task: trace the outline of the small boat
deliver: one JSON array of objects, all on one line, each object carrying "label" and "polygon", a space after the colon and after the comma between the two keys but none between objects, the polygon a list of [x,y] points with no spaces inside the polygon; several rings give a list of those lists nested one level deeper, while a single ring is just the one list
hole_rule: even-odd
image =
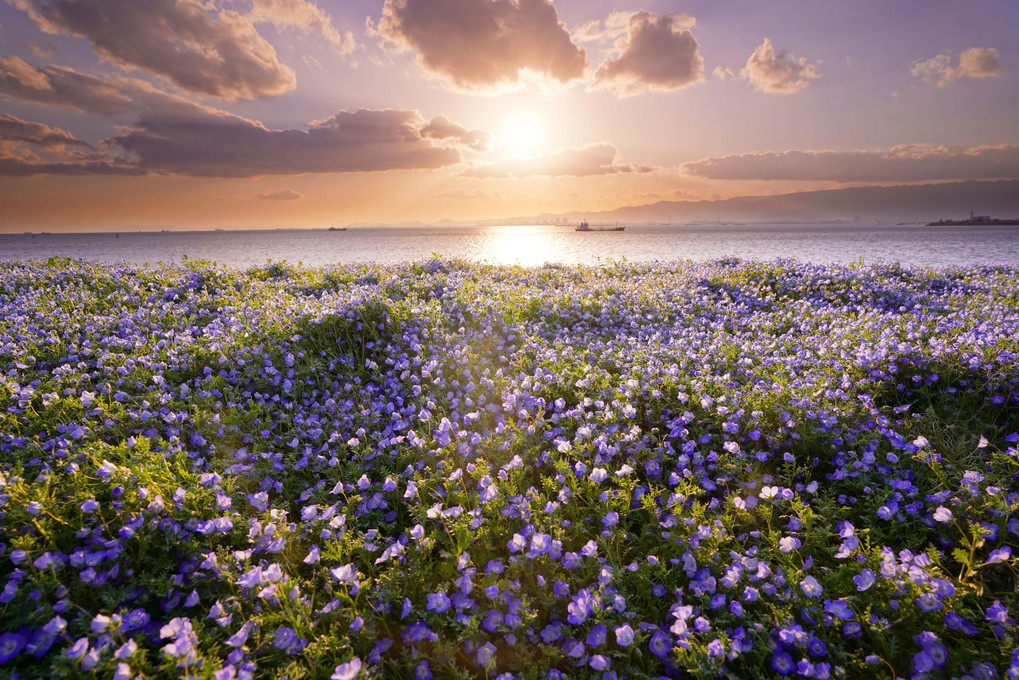
[{"label": "small boat", "polygon": [[593,227],[586,221],[582,221],[575,229],[575,231],[581,231],[585,232],[596,231],[607,231],[620,232],[625,230],[625,226],[621,226],[617,223],[615,226],[601,225]]}]

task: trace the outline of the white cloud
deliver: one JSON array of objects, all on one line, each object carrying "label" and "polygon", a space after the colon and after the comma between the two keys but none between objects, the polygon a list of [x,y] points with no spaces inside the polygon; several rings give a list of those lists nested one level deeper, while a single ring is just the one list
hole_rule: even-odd
[{"label": "white cloud", "polygon": [[766,37],[762,44],[755,49],[740,72],[740,76],[761,92],[783,94],[796,93],[810,86],[810,81],[821,77],[816,64],[808,63],[805,58],[796,59],[788,50],[775,51],[770,39]]},{"label": "white cloud", "polygon": [[704,80],[704,62],[698,51],[698,44],[690,29],[696,24],[693,18],[680,13],[654,14],[642,11],[629,14],[618,12],[606,19],[604,33],[609,34],[624,31],[615,41],[615,55],[601,64],[594,75],[595,87],[608,87],[623,95],[631,95],[650,90],[675,90]]},{"label": "white cloud", "polygon": [[975,47],[964,50],[960,55],[957,64],[953,65],[951,53],[940,54],[927,60],[913,62],[910,69],[912,75],[938,87],[942,88],[955,81],[964,78],[984,78],[998,76],[1001,70],[998,51],[993,48],[982,48]]}]

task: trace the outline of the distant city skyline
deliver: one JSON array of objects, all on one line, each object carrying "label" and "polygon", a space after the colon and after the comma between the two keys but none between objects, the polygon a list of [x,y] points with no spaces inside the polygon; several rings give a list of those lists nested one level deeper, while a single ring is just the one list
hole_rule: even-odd
[{"label": "distant city skyline", "polygon": [[1009,0],[818,3],[807,0],[744,1],[458,0],[0,0],[0,232],[40,229],[67,231],[143,228],[320,227],[345,223],[498,219],[504,216],[601,212],[668,201],[705,201],[863,186],[1019,179],[1019,3]]}]

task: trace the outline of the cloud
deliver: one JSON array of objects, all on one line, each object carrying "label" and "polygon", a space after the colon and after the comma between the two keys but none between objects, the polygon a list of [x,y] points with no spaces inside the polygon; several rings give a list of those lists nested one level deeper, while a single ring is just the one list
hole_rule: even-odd
[{"label": "cloud", "polygon": [[463,127],[451,122],[443,116],[437,116],[427,125],[420,130],[423,137],[441,140],[454,140],[463,146],[482,152],[490,148],[492,141],[491,133],[481,130],[474,130],[470,131]]},{"label": "cloud", "polygon": [[76,139],[67,131],[42,124],[23,120],[8,114],[0,114],[0,140],[27,143],[47,147],[78,146],[90,147],[89,143]]},{"label": "cloud", "polygon": [[176,112],[200,112],[214,110],[194,103],[180,96],[162,92],[145,81],[123,77],[99,77],[81,73],[70,68],[54,66],[36,67],[25,62],[20,57],[0,57],[0,95],[15,99],[49,105],[63,106],[89,113],[110,116],[149,111]]},{"label": "cloud", "polygon": [[351,31],[342,34],[334,27],[329,16],[313,3],[306,0],[254,0],[250,17],[254,22],[268,21],[278,28],[285,27],[295,27],[310,32],[318,32],[333,44],[343,55],[349,54],[358,46]]},{"label": "cloud", "polygon": [[776,53],[769,38],[765,38],[762,44],[758,46],[748,59],[745,66],[740,72],[740,76],[761,92],[784,94],[794,93],[809,87],[810,81],[821,77],[816,64],[809,64],[805,58],[796,59],[789,50],[782,50]]},{"label": "cloud", "polygon": [[851,182],[917,182],[921,181],[1019,178],[1019,145],[1009,145],[966,147],[941,145],[914,144],[896,146],[886,150],[870,151],[790,151],[740,154],[706,159],[684,165],[683,170],[688,174],[711,179],[742,180],[793,180]]},{"label": "cloud", "polygon": [[276,191],[257,194],[257,197],[261,199],[272,200],[298,200],[303,199],[303,195],[295,191],[287,189]]},{"label": "cloud", "polygon": [[540,176],[554,177],[561,176],[573,176],[577,177],[636,172],[650,172],[652,168],[620,162],[617,148],[611,143],[594,143],[581,148],[570,148],[531,158],[516,158],[496,163],[479,165],[464,171],[463,176],[478,178],[500,178]]},{"label": "cloud", "polygon": [[[694,18],[678,13],[656,15],[641,11],[628,16],[625,35],[618,38],[615,44],[616,55],[602,63],[594,75],[594,86],[611,88],[624,95],[630,95],[649,90],[675,90],[704,80],[704,62],[698,51],[698,44],[690,29],[696,24]],[[625,13],[616,12],[606,22],[606,31],[618,30]]]},{"label": "cloud", "polygon": [[375,110],[342,111],[326,121],[311,122],[305,129],[269,129],[261,123],[222,110],[197,104],[177,95],[163,93],[142,81],[126,78],[99,78],[61,67],[36,68],[15,57],[0,58],[0,95],[22,100],[69,107],[106,116],[136,114],[137,118],[117,135],[103,141],[105,148],[127,151],[137,171],[216,177],[241,177],[440,168],[461,162],[461,149],[484,149],[492,137],[487,131],[467,129],[440,116],[427,121],[417,111]]},{"label": "cloud", "polygon": [[105,143],[122,148],[137,157],[139,166],[151,171],[209,177],[246,177],[311,173],[336,173],[439,168],[462,162],[459,150],[447,145],[438,145],[422,133],[427,124],[416,111],[361,109],[357,111],[342,111],[328,120],[311,123],[307,129],[272,130],[257,122],[229,115],[184,116],[180,117],[151,113],[142,115],[132,131],[111,138]]},{"label": "cloud", "polygon": [[998,51],[993,48],[982,48],[974,47],[965,50],[960,54],[957,66],[952,66],[952,58],[950,53],[940,54],[927,60],[914,62],[909,68],[912,75],[941,88],[957,80],[964,78],[982,78],[998,76],[1001,70]]},{"label": "cloud", "polygon": [[231,99],[265,97],[292,90],[296,84],[294,72],[279,61],[275,49],[258,34],[250,20],[234,11],[225,10],[214,13],[199,0],[16,0],[7,1],[26,12],[40,29],[51,34],[66,34],[87,38],[98,54],[122,66],[140,68],[163,77],[180,87],[192,92]]},{"label": "cloud", "polygon": [[0,176],[26,176],[46,174],[140,174],[139,170],[113,155],[96,150],[88,143],[77,139],[67,131],[40,123],[27,121],[8,114],[0,114]]},{"label": "cloud", "polygon": [[584,52],[573,43],[563,23],[559,21],[555,7],[546,0],[386,0],[377,27],[370,27],[373,32],[400,48],[414,51],[424,68],[449,80],[457,89],[475,91],[511,88],[520,85],[523,74],[530,72],[564,83],[582,77],[587,64]]}]

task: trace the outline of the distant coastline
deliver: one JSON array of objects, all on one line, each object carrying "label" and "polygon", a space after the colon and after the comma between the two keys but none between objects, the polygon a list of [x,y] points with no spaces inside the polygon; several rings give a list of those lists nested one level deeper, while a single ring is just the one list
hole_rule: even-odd
[{"label": "distant coastline", "polygon": [[999,219],[974,219],[952,220],[940,220],[936,222],[930,222],[925,226],[992,226],[1019,225],[1019,218],[1005,219]]}]

